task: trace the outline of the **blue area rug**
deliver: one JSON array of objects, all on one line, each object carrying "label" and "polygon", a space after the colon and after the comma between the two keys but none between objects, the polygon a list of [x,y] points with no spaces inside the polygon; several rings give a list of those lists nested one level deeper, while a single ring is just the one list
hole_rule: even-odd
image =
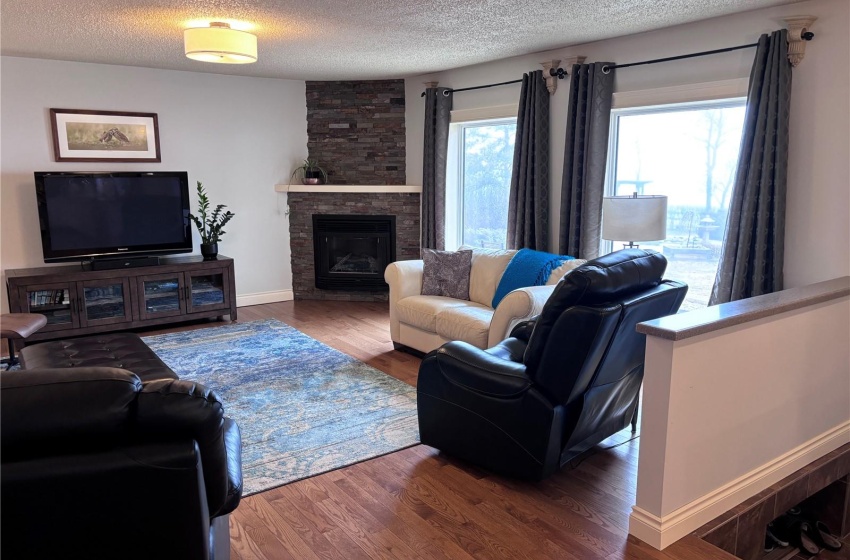
[{"label": "blue area rug", "polygon": [[223,401],[226,415],[234,419],[242,430],[244,495],[249,495],[411,446],[419,442],[415,388],[326,345],[279,321],[269,320],[234,324],[183,332],[144,337],[144,341],[183,379],[196,381],[214,390]]}]

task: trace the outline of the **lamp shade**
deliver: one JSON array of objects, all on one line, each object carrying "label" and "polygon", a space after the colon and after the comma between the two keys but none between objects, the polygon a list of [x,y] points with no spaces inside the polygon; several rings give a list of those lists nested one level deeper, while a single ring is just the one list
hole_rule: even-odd
[{"label": "lamp shade", "polygon": [[227,23],[215,22],[208,27],[184,29],[184,47],[186,56],[191,59],[207,62],[237,64],[252,63],[257,61],[257,37],[249,32],[232,29]]},{"label": "lamp shade", "polygon": [[667,197],[658,195],[641,195],[639,196],[620,196],[604,197],[602,211],[603,216],[602,231],[601,235],[603,239],[621,241],[650,241],[666,239],[667,208]]}]

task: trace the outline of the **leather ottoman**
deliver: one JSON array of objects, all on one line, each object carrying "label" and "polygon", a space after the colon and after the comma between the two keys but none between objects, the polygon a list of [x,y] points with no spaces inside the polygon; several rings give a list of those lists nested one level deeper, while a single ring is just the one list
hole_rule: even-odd
[{"label": "leather ottoman", "polygon": [[135,374],[144,382],[161,379],[178,379],[177,375],[144,343],[138,335],[130,333],[115,333],[41,343],[23,348],[20,352],[21,369],[27,370],[53,368],[92,367],[111,367],[125,369]]}]

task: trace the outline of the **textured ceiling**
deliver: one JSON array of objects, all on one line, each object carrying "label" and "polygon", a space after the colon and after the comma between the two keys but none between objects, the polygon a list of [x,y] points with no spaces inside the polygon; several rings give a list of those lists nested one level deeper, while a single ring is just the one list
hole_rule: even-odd
[{"label": "textured ceiling", "polygon": [[[656,29],[737,12],[793,2],[788,0],[201,0],[2,0],[0,7],[0,51],[6,55],[281,78],[324,80],[375,79],[409,76]],[[247,65],[211,64],[189,60],[183,55],[182,30],[199,22],[221,21],[249,23],[259,40],[259,62]]]}]

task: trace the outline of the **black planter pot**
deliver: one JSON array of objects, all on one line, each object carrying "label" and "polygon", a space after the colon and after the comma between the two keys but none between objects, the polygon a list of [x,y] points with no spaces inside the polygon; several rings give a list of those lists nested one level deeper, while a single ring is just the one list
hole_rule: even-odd
[{"label": "black planter pot", "polygon": [[202,243],[200,246],[202,257],[203,255],[204,260],[217,260],[218,248],[217,243],[213,243],[207,244]]},{"label": "black planter pot", "polygon": [[309,180],[313,179],[317,180],[314,182],[310,180],[310,184],[322,184],[324,177],[322,171],[314,168],[315,169],[304,169],[304,178]]}]

